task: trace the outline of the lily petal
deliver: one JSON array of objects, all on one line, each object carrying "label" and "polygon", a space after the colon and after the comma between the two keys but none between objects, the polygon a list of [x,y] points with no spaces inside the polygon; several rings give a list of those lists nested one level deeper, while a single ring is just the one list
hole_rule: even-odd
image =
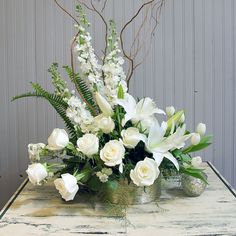
[{"label": "lily petal", "polygon": [[165,122],[162,122],[161,127],[158,122],[155,122],[151,128],[150,129],[150,130],[147,142],[147,148],[149,149],[156,148],[154,147],[161,143],[166,132],[166,127],[167,127]]},{"label": "lily petal", "polygon": [[124,97],[124,99],[117,99],[117,104],[123,107],[127,114],[128,113],[135,113],[136,102],[135,100],[130,94],[126,93]]},{"label": "lily petal", "polygon": [[164,155],[164,157],[170,160],[175,166],[178,171],[179,171],[179,166],[178,162],[174,156],[169,152],[166,152]]},{"label": "lily petal", "polygon": [[164,155],[165,154],[161,153],[154,152],[153,154],[153,158],[154,158],[156,162],[158,167],[159,167],[164,157]]}]

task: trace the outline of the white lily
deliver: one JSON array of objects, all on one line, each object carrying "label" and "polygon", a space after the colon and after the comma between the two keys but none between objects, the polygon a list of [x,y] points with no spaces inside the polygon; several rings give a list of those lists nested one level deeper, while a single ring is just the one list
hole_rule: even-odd
[{"label": "white lily", "polygon": [[147,151],[153,154],[153,157],[157,163],[158,167],[160,165],[164,157],[170,160],[175,166],[179,171],[179,165],[177,161],[173,155],[169,152],[173,147],[173,145],[169,142],[167,142],[167,140],[164,136],[166,132],[167,128],[167,124],[166,122],[162,122],[161,126],[157,123],[151,127],[148,138],[146,143],[146,147]]},{"label": "white lily", "polygon": [[171,134],[167,139],[166,138],[167,142],[172,143],[174,149],[175,148],[179,149],[185,146],[185,142],[194,135],[193,134],[193,133],[185,135],[186,129],[186,124],[183,124],[182,127],[178,127],[176,131],[174,132],[176,133],[171,133]]},{"label": "white lily", "polygon": [[130,94],[126,93],[124,97],[124,99],[119,99],[117,100],[117,104],[121,105],[124,109],[126,113],[123,121],[122,122],[123,127],[127,122],[127,121],[132,120],[133,123],[136,123],[142,120],[146,119],[155,114],[164,114],[166,113],[162,110],[156,107],[156,106],[153,100],[150,98],[149,97],[141,99],[137,104],[135,100]]},{"label": "white lily", "polygon": [[171,154],[170,150],[177,148],[177,149],[181,148],[185,145],[185,141],[190,138],[192,134],[185,135],[184,136],[186,128],[184,124],[182,127],[178,127],[175,133],[172,134],[168,137],[164,137],[165,134],[167,129],[167,124],[166,122],[162,122],[161,126],[157,123],[151,127],[148,138],[146,143],[146,147],[147,151],[153,154],[153,157],[159,166],[161,163],[164,157],[168,159],[174,164],[178,171],[179,169],[179,165],[175,157]]}]

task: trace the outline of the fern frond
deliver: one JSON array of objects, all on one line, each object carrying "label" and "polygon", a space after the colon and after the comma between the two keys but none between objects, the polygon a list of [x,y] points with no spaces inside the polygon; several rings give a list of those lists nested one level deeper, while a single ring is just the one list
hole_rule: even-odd
[{"label": "fern frond", "polygon": [[53,94],[50,93],[45,90],[37,83],[32,83],[31,81],[31,84],[32,86],[35,91],[35,93],[39,94],[40,96],[45,98],[49,100],[49,99],[56,102],[62,106],[66,109],[67,109],[68,105],[63,99],[63,98],[57,95]]},{"label": "fern frond", "polygon": [[67,73],[73,83],[75,84],[76,88],[84,101],[87,105],[87,107],[91,113],[93,115],[99,114],[98,113],[99,109],[96,103],[95,102],[93,95],[88,86],[84,80],[80,78],[79,74],[74,74],[72,70],[69,66],[63,66],[63,67]]},{"label": "fern frond", "polygon": [[70,120],[66,115],[66,110],[68,106],[68,105],[61,97],[54,94],[51,94],[49,93],[40,86],[39,84],[35,83],[31,83],[32,86],[35,91],[36,92],[31,92],[27,93],[17,96],[13,97],[12,101],[22,98],[29,97],[40,97],[46,99],[53,107],[57,112],[59,115],[63,120],[69,133],[71,136],[71,140],[73,143],[76,142],[77,136],[76,131],[73,124]]},{"label": "fern frond", "polygon": [[33,92],[27,92],[29,93],[25,93],[20,95],[15,96],[10,100],[13,101],[14,101],[18,99],[29,97],[43,97],[38,94]]}]

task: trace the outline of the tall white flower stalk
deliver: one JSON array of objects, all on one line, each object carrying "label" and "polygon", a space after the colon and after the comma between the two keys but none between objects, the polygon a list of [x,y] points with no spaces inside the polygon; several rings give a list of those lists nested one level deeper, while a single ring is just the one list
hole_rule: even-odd
[{"label": "tall white flower stalk", "polygon": [[123,69],[124,59],[120,56],[119,41],[117,37],[115,26],[113,21],[110,21],[110,34],[108,37],[108,55],[106,55],[102,69],[104,78],[105,88],[105,94],[109,102],[113,105],[115,105],[117,100],[118,90],[120,86],[122,86],[123,92],[126,93],[127,91],[126,77],[125,73]]},{"label": "tall white flower stalk", "polygon": [[95,55],[94,50],[91,43],[91,38],[90,33],[86,31],[84,27],[81,24],[80,26],[76,25],[77,30],[79,31],[78,35],[76,39],[76,44],[74,49],[76,54],[76,56],[80,66],[80,73],[81,79],[85,79],[88,83],[89,84],[92,91],[96,91],[96,90],[101,92],[103,89],[103,83],[101,75],[101,65],[99,65],[98,60]]},{"label": "tall white flower stalk", "polygon": [[68,107],[66,111],[66,114],[69,119],[84,133],[89,132],[95,132],[99,129],[94,126],[94,118],[86,107],[86,104],[79,99],[78,97],[74,96],[72,96],[68,101]]}]

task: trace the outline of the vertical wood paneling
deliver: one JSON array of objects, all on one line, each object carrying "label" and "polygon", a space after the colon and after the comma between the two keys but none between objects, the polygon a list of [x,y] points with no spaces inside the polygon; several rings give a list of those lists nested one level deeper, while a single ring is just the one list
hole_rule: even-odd
[{"label": "vertical wood paneling", "polygon": [[[235,77],[236,33],[235,29],[236,21],[234,14],[236,10],[235,0],[174,0],[167,0],[154,38],[151,44],[146,42],[151,49],[145,61],[137,70],[131,83],[131,92],[138,97],[147,96],[153,97],[160,108],[173,104],[177,109],[184,108],[186,112],[187,123],[192,130],[196,124],[202,121],[207,124],[208,133],[214,133],[214,143],[208,150],[201,153],[205,160],[211,160],[225,177],[235,186],[236,182],[236,162],[234,157],[236,142],[236,129],[234,123],[236,116],[236,99],[235,94],[236,88]],[[0,100],[0,132],[0,206],[4,203],[20,182],[25,175],[25,171],[27,164],[27,143],[32,142],[45,142],[49,134],[54,127],[62,127],[62,122],[46,102],[39,100],[21,100],[10,104],[10,98],[14,95],[29,90],[28,82],[35,80],[50,90],[50,77],[47,70],[51,63],[57,61],[61,65],[70,63],[69,47],[73,32],[73,22],[53,4],[53,1],[44,0],[40,1],[24,0],[1,0],[0,5],[0,69],[1,73]],[[104,14],[106,19],[114,18],[117,23],[118,31],[145,0],[128,0],[116,1],[108,1],[107,8]],[[93,15],[88,11],[88,18],[92,23],[90,31],[93,37],[93,45],[101,58],[104,45],[104,26],[98,16]],[[145,15],[144,11],[134,24],[130,25],[125,34],[126,47],[129,47],[141,21]],[[75,1],[60,0],[70,12],[74,11]],[[141,36],[141,41],[146,39],[147,26]],[[145,53],[147,48],[143,48],[139,57],[138,62]],[[64,77],[65,73],[61,71]]]},{"label": "vertical wood paneling", "polygon": [[224,172],[227,179],[231,179],[235,171],[228,165],[228,162],[233,164],[233,147],[234,145],[232,136],[234,135],[232,127],[234,126],[233,113],[233,83],[234,79],[233,70],[233,49],[232,51],[233,45],[233,23],[232,19],[233,19],[232,5],[232,1],[223,1],[223,17],[224,15],[223,24],[224,22],[223,29],[223,62],[224,62],[223,66],[224,70],[223,69],[224,79],[223,86],[224,90],[223,103],[224,108],[223,113],[224,114],[223,121],[223,132],[222,137],[224,137],[223,148],[222,152],[224,157],[228,157],[229,161],[227,162],[223,159],[222,167]]},{"label": "vertical wood paneling", "polygon": [[223,158],[223,149],[224,137],[222,140],[223,131],[224,133],[223,126],[223,104],[224,96],[223,98],[224,81],[225,79],[223,73],[223,34],[222,30],[223,28],[223,16],[222,5],[223,1],[217,0],[213,2],[213,22],[214,20],[213,29],[213,61],[214,81],[213,85],[214,95],[214,101],[213,105],[214,109],[213,114],[213,131],[215,135],[214,142],[214,153],[213,158],[214,162],[217,167],[222,167]]},{"label": "vertical wood paneling", "polygon": [[184,78],[182,86],[183,86],[182,92],[184,97],[183,98],[183,103],[179,105],[181,105],[186,111],[186,122],[188,126],[192,129],[194,128],[194,77],[194,32],[193,5],[194,7],[193,1],[185,0],[183,2],[183,39],[182,43],[183,57],[182,62],[183,78]]},{"label": "vertical wood paneling", "polygon": [[[213,133],[213,111],[214,109],[213,105],[214,101],[213,92],[214,94],[213,85],[213,79],[214,81],[213,75],[214,71],[213,70],[213,26],[214,22],[213,15],[212,3],[214,0],[211,1],[205,1],[204,4],[204,12],[203,10],[204,18],[204,26],[203,31],[204,29],[203,47],[204,69],[204,76],[201,78],[202,82],[202,86],[205,88],[204,93],[203,108],[202,110],[200,105],[197,111],[197,112],[201,112],[201,117],[199,117],[199,119],[203,119],[205,121],[207,125],[207,129],[209,133]],[[205,157],[207,157],[211,162],[213,159],[213,149],[212,147],[205,151],[204,150]]]},{"label": "vertical wood paneling", "polygon": [[1,207],[3,203],[7,200],[8,195],[7,188],[7,177],[8,162],[5,157],[9,157],[8,152],[7,143],[8,135],[7,137],[8,131],[7,123],[8,117],[8,93],[7,89],[8,89],[6,78],[6,52],[7,54],[6,47],[7,49],[6,42],[6,27],[5,29],[6,21],[6,16],[5,12],[6,8],[6,2],[1,0],[0,5],[1,12],[0,17],[0,26],[1,30],[0,43],[0,69],[1,73],[0,78],[1,83],[4,83],[5,86],[0,86],[0,98],[1,102],[0,111],[0,117],[1,121],[0,130],[1,134],[5,134],[4,135],[0,135],[0,146],[1,144],[0,153],[0,186],[1,190],[0,197],[1,201],[0,206]]},{"label": "vertical wood paneling", "polygon": [[[236,29],[235,31],[236,24],[236,18],[234,12],[235,14],[236,9],[236,5],[235,1],[232,1],[232,19],[233,17],[232,27],[231,31],[233,32],[233,50],[232,48],[233,54],[233,87],[232,85],[233,92],[232,96],[233,102],[233,121],[234,123],[236,119],[236,78],[236,42],[235,44],[236,36]],[[231,165],[232,175],[231,180],[235,187],[236,185],[236,162],[235,158],[236,152],[236,144],[235,146],[236,138],[236,127],[235,122],[233,126],[232,128],[234,132],[233,137],[231,137],[233,140],[233,153],[231,153],[232,161],[229,165]]]},{"label": "vertical wood paneling", "polygon": [[[174,87],[175,76],[174,73],[174,52],[175,54],[174,44],[174,1],[166,1],[166,6],[163,17],[164,18],[163,22],[164,26],[164,40],[163,38],[164,46],[163,44],[164,50],[164,58],[163,56],[164,63],[163,67],[164,73],[164,81],[163,88],[157,88],[159,89],[163,89],[164,91],[164,99],[163,106],[168,106],[172,104],[175,105],[177,101],[174,101],[174,92],[175,94]],[[158,44],[158,41],[155,42]]]}]

